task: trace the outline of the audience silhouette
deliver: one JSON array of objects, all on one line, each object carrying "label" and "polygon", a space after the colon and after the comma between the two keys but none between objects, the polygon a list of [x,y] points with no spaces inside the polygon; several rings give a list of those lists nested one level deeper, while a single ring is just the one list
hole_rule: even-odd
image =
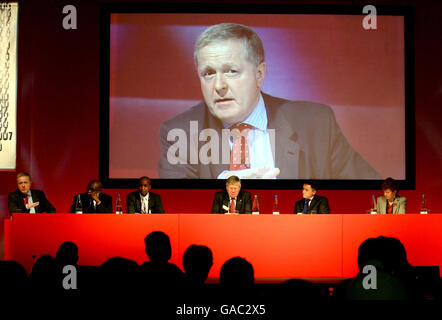
[{"label": "audience silhouette", "polygon": [[28,291],[29,286],[28,277],[25,268],[17,262],[10,260],[0,261],[0,289],[2,294],[22,294]]},{"label": "audience silhouette", "polygon": [[155,231],[148,234],[144,239],[145,245],[145,252],[150,260],[141,264],[141,277],[144,287],[147,288],[146,294],[152,298],[161,297],[165,294],[172,299],[178,298],[181,294],[185,279],[184,273],[174,264],[169,262],[172,254],[170,240],[166,234],[160,231]]},{"label": "audience silhouette", "polygon": [[183,266],[186,275],[191,284],[196,286],[204,284],[207,279],[210,270],[213,264],[213,258],[212,251],[208,247],[200,245],[190,245],[186,250],[183,256]]},{"label": "audience silhouette", "polygon": [[224,263],[221,268],[219,278],[221,295],[232,301],[236,301],[255,300],[257,297],[254,290],[254,270],[252,264],[242,257],[233,257]]},{"label": "audience silhouette", "polygon": [[62,267],[69,265],[77,266],[78,260],[79,259],[78,252],[78,248],[76,244],[72,242],[68,241],[66,241],[61,244],[56,254],[56,261],[59,266]]},{"label": "audience silhouette", "polygon": [[56,261],[53,257],[48,254],[44,254],[35,261],[32,270],[30,274],[30,283],[33,290],[38,292],[53,293],[57,291],[61,288],[61,284],[59,281],[58,270]]},{"label": "audience silhouette", "polygon": [[101,268],[100,278],[101,286],[101,290],[108,295],[116,296],[120,295],[127,296],[132,293],[140,291],[140,271],[139,266],[135,261],[120,257],[113,257],[104,262]]},{"label": "audience silhouette", "polygon": [[[407,300],[412,298],[411,285],[407,285],[406,280],[410,266],[407,261],[405,249],[401,242],[397,239],[380,236],[377,238],[367,238],[360,246],[358,252],[358,263],[359,271],[356,277],[341,282],[337,287],[336,298],[343,300]],[[376,282],[369,281],[371,275]]]},{"label": "audience silhouette", "polygon": [[[79,258],[77,245],[69,241],[62,243],[56,254],[56,258],[46,254],[36,260],[28,278],[25,268],[15,261],[0,261],[0,287],[3,293],[12,294],[59,293],[68,294],[62,285],[63,268],[68,265],[74,266],[78,271],[78,291],[69,291],[89,294],[104,293],[105,295],[148,298],[147,302],[150,306],[169,305],[184,301],[211,303],[234,301],[249,301],[257,303],[263,301],[279,308],[283,312],[287,311],[286,306],[305,301],[362,300],[409,300],[424,299],[424,291],[428,289],[428,284],[419,283],[419,277],[409,263],[404,245],[396,238],[382,236],[366,239],[358,248],[358,274],[353,278],[345,280],[337,284],[319,284],[299,279],[293,279],[277,284],[255,284],[254,269],[251,263],[241,257],[234,257],[225,261],[221,268],[219,276],[219,284],[206,283],[213,261],[212,251],[204,245],[190,245],[183,254],[182,262],[185,273],[168,260],[173,256],[169,236],[160,231],[153,231],[144,238],[145,250],[148,260],[140,266],[135,261],[120,257],[110,258],[99,267],[78,265]],[[438,270],[433,270],[432,290],[436,288],[430,300],[440,299],[440,282]],[[376,283],[369,283],[377,289],[367,288],[367,266],[376,271]]]},{"label": "audience silhouette", "polygon": [[253,267],[246,259],[239,257],[235,257],[226,261],[221,268],[220,273],[220,283],[223,287],[231,289],[249,288],[253,286],[254,282],[254,271]]}]

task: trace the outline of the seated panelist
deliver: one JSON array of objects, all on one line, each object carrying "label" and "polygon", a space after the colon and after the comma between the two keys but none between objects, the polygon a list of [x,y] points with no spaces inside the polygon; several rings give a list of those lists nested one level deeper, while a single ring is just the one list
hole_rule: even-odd
[{"label": "seated panelist", "polygon": [[399,187],[398,182],[393,179],[389,177],[383,183],[381,187],[384,193],[384,196],[378,197],[376,207],[377,205],[377,213],[386,214],[405,214],[406,212],[407,199],[405,197],[398,195]]},{"label": "seated panelist", "polygon": [[329,205],[328,203],[328,199],[325,197],[317,195],[317,187],[316,183],[312,182],[306,182],[303,184],[303,188],[302,192],[303,198],[295,203],[294,213],[296,214],[300,213],[307,214],[326,214],[330,213]]},{"label": "seated panelist", "polygon": [[112,197],[108,195],[101,192],[102,188],[102,183],[97,180],[91,180],[87,186],[87,191],[84,193],[78,194],[73,197],[73,202],[70,209],[70,213],[75,213],[76,209],[78,196],[80,196],[81,206],[83,213],[113,213],[112,204]]},{"label": "seated panelist", "polygon": [[252,208],[251,195],[248,191],[241,190],[241,183],[240,179],[236,176],[230,176],[226,182],[226,190],[220,191],[216,193],[214,199],[211,212],[214,213],[224,214],[229,213],[252,213]]},{"label": "seated panelist", "polygon": [[16,182],[17,180],[17,189],[8,195],[8,208],[10,213],[40,213],[44,212],[49,213],[55,213],[56,211],[55,207],[49,202],[42,190],[31,189],[32,182],[30,174],[25,172],[21,172],[17,174]]},{"label": "seated panelist", "polygon": [[162,203],[160,195],[150,192],[151,188],[151,180],[146,176],[142,176],[144,177],[139,178],[138,186],[138,190],[130,193],[126,196],[127,213],[141,213],[145,214],[154,213],[165,213]]}]

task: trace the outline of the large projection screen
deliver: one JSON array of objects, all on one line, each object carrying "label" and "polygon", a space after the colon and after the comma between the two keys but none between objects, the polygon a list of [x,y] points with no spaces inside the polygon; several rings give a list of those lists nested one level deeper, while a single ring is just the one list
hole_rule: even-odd
[{"label": "large projection screen", "polygon": [[[105,146],[100,151],[100,178],[110,186],[123,186],[130,181],[144,175],[157,180],[156,186],[168,187],[173,179],[173,187],[209,187],[225,166],[221,150],[217,162],[201,164],[202,146],[210,149],[213,137],[201,138],[201,130],[211,126],[210,113],[205,105],[199,76],[194,61],[194,46],[200,34],[209,27],[221,23],[238,23],[252,28],[262,40],[265,52],[266,73],[261,91],[264,97],[269,129],[275,129],[273,139],[270,133],[270,144],[278,146],[273,151],[273,165],[281,170],[277,178],[251,182],[257,188],[287,188],[293,180],[311,179],[324,180],[322,184],[334,189],[338,180],[339,188],[377,188],[380,180],[390,177],[402,181],[404,186],[413,187],[414,171],[411,152],[414,148],[412,128],[408,125],[414,109],[406,89],[410,87],[406,30],[407,14],[385,14],[376,16],[376,29],[364,29],[363,22],[365,15],[356,9],[342,11],[321,7],[309,7],[309,11],[273,9],[271,13],[244,12],[244,9],[225,13],[213,6],[204,9],[166,11],[151,7],[136,10],[109,8],[104,15],[102,47],[102,76],[100,141]],[[165,156],[171,146],[182,146],[179,135],[166,135],[174,128],[186,133],[185,162],[173,163]],[[283,107],[273,110],[266,95],[287,100]],[[192,138],[192,120],[197,121],[198,135]],[[255,155],[265,158],[265,150],[255,150]],[[196,162],[192,155],[192,142],[196,145]],[[222,145],[222,135],[219,131],[218,145]]]}]

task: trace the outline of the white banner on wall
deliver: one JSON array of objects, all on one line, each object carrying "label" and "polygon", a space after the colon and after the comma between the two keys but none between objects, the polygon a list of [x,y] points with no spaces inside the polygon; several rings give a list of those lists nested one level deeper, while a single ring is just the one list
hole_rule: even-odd
[{"label": "white banner on wall", "polygon": [[16,142],[17,133],[16,129],[17,109],[17,35],[18,3],[1,3],[0,6],[0,170],[16,170]]}]

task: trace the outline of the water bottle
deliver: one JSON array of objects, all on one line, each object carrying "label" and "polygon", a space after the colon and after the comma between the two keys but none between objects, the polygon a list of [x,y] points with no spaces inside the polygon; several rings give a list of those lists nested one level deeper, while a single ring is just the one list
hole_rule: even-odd
[{"label": "water bottle", "polygon": [[427,214],[428,212],[427,201],[425,195],[426,194],[422,194],[422,198],[420,208],[420,214]]},{"label": "water bottle", "polygon": [[79,193],[77,196],[75,207],[75,213],[77,214],[81,214],[83,213],[83,209],[80,195]]},{"label": "water bottle", "polygon": [[120,194],[117,194],[117,198],[116,202],[115,211],[116,214],[122,214],[123,212],[122,208],[122,204],[120,196]]},{"label": "water bottle", "polygon": [[273,208],[272,213],[273,211],[273,215],[279,215],[280,212],[279,207],[278,199],[277,195],[275,195],[274,200]]},{"label": "water bottle", "polygon": [[258,199],[256,194],[254,197],[252,209],[252,214],[259,215],[259,204]]},{"label": "water bottle", "polygon": [[370,212],[370,214],[377,214],[377,206],[375,196],[376,195],[372,194],[372,199],[371,203],[372,201]]}]

